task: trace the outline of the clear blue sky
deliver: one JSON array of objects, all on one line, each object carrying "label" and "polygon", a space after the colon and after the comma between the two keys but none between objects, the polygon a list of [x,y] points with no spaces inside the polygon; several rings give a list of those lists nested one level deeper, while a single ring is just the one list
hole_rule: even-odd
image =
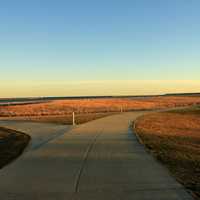
[{"label": "clear blue sky", "polygon": [[72,0],[8,0],[0,2],[0,65],[1,71],[0,76],[0,80],[33,80],[53,81],[62,80],[66,81],[99,80],[199,80],[200,72],[200,0]]}]

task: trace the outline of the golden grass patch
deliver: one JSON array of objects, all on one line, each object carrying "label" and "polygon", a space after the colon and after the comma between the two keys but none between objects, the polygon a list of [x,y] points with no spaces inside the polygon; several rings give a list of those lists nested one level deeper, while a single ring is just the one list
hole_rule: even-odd
[{"label": "golden grass patch", "polygon": [[194,109],[166,112],[151,114],[142,117],[137,120],[135,127],[137,133],[148,149],[150,149],[156,157],[166,165],[177,179],[180,182],[188,189],[192,191],[195,197],[200,199],[200,110],[195,108]]}]

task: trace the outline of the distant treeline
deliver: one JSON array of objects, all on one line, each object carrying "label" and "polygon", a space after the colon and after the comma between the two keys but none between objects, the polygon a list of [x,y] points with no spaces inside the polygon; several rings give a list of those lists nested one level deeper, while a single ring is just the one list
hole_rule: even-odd
[{"label": "distant treeline", "polygon": [[140,98],[161,96],[159,95],[145,95],[141,96],[73,96],[65,97],[67,96],[61,97],[44,97],[28,98],[30,97],[24,98],[0,98],[0,103],[6,102],[4,103],[15,102],[30,102],[43,101],[60,100],[71,100],[76,99],[74,100],[87,99],[100,99],[117,98]]},{"label": "distant treeline", "polygon": [[200,96],[200,93],[171,93],[169,94],[165,94],[165,96]]},{"label": "distant treeline", "polygon": [[35,104],[46,103],[50,101],[46,100],[36,100],[34,101],[15,101],[9,102],[11,101],[7,102],[6,101],[2,102],[0,100],[0,106],[7,106],[22,105]]},{"label": "distant treeline", "polygon": [[2,105],[3,103],[8,104],[8,103],[12,103],[12,105],[16,103],[17,104],[19,104],[21,101],[21,104],[34,103],[40,103],[45,101],[58,100],[73,100],[88,99],[99,99],[116,98],[135,98],[133,99],[142,98],[156,97],[163,96],[200,96],[200,93],[169,93],[171,94],[155,95],[137,95],[115,96],[72,96],[50,97],[34,97],[16,98],[0,98],[0,104]]}]

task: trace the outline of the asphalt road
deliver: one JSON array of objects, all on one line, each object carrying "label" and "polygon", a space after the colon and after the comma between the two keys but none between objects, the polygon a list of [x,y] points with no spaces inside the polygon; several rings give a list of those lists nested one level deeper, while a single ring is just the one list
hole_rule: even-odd
[{"label": "asphalt road", "polygon": [[[39,135],[46,134],[44,130],[49,134],[56,136],[48,140],[37,148],[31,148],[13,163],[0,170],[0,199],[5,200],[148,200],[190,200],[192,199],[186,192],[181,185],[172,178],[167,169],[159,164],[152,156],[147,153],[142,145],[137,140],[130,127],[131,122],[138,116],[145,113],[139,112],[135,112],[111,116],[96,120],[70,129],[66,127],[55,125],[48,130],[47,124],[39,124],[41,131]],[[34,131],[39,132],[36,123],[31,127],[32,122],[24,128],[24,123],[15,125],[23,131],[28,130],[34,135]]]}]

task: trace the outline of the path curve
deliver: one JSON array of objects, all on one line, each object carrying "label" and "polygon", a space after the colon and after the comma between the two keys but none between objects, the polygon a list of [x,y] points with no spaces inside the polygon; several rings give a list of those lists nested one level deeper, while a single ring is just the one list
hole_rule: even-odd
[{"label": "path curve", "polygon": [[23,121],[7,120],[3,120],[5,121],[0,121],[0,125],[1,127],[5,127],[19,131],[23,132],[31,136],[31,140],[29,145],[27,149],[25,150],[34,150],[41,147],[50,141],[53,140],[62,135],[71,129],[72,126],[68,125],[62,125],[50,123],[45,123],[33,122]]},{"label": "path curve", "polygon": [[155,200],[190,200],[192,199],[180,184],[175,181],[171,176],[166,168],[162,166],[150,155],[145,151],[144,147],[140,144],[130,128],[131,122],[139,116],[145,114],[145,112],[132,112],[107,117],[89,122],[76,127],[39,148],[33,151],[26,152],[20,159],[0,171],[0,199],[7,200],[98,200]]}]

